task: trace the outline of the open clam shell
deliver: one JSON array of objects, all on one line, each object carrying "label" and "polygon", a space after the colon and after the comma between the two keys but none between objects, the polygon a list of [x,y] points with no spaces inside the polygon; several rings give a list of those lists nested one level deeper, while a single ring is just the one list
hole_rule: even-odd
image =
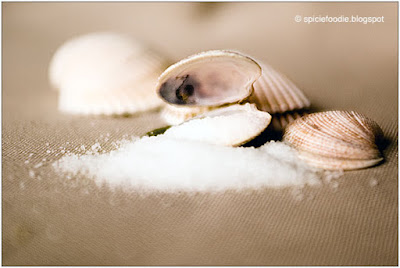
[{"label": "open clam shell", "polygon": [[156,88],[158,93],[166,102],[176,105],[199,106],[218,106],[229,103],[238,103],[249,97],[253,90],[252,84],[258,79],[261,74],[261,67],[252,59],[239,53],[230,51],[213,50],[197,54],[189,57],[169,67],[160,77]]},{"label": "open clam shell", "polygon": [[167,137],[198,141],[228,146],[239,146],[251,140],[260,134],[269,124],[271,120],[271,116],[269,113],[257,110],[254,104],[247,104],[241,105],[237,104],[213,110],[205,113],[174,127],[169,128],[163,135]]},{"label": "open clam shell", "polygon": [[[256,104],[259,110],[274,114],[273,125],[274,129],[280,130],[300,115],[302,111],[310,106],[310,102],[301,90],[290,80],[286,76],[264,63],[254,64],[254,60],[237,52],[213,50],[191,56],[171,66],[160,76],[157,89],[161,97],[168,103],[163,109],[161,116],[170,124],[178,124],[196,115],[223,105],[234,103],[248,102]],[[258,73],[261,66],[262,72],[260,78]]]},{"label": "open clam shell", "polygon": [[376,164],[383,160],[380,153],[377,143],[382,137],[382,130],[375,122],[360,114],[352,111],[330,111],[318,113],[310,114],[296,120],[287,126],[283,139],[297,149],[301,158],[302,158],[312,165],[318,167],[325,169],[359,169],[368,167]]},{"label": "open clam shell", "polygon": [[157,108],[163,104],[154,90],[157,79],[166,66],[165,60],[160,56],[127,35],[112,33],[93,33],[74,38],[63,44],[55,53],[51,61],[49,69],[49,76],[51,84],[59,91],[59,109],[64,112],[78,114],[119,114],[139,112]]}]

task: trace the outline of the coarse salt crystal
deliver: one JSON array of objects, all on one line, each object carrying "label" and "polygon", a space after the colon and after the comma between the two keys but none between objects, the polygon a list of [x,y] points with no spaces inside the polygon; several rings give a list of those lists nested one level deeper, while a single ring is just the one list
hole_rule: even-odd
[{"label": "coarse salt crystal", "polygon": [[369,183],[370,186],[373,187],[377,185],[378,185],[378,180],[374,178],[370,180]]},{"label": "coarse salt crystal", "polygon": [[44,164],[41,162],[39,163],[34,166],[34,168],[38,168],[42,166]]}]

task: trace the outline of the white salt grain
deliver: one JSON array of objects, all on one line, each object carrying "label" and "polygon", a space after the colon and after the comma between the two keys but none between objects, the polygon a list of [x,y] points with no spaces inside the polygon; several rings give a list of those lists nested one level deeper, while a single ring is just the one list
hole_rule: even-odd
[{"label": "white salt grain", "polygon": [[378,180],[374,178],[369,181],[369,185],[372,187],[376,187],[374,186],[378,185]]},{"label": "white salt grain", "polygon": [[300,201],[304,199],[304,194],[301,188],[297,187],[293,188],[291,192],[292,196],[296,201]]},{"label": "white salt grain", "polygon": [[97,152],[101,149],[101,147],[99,143],[95,143],[91,148],[92,151]]},{"label": "white salt grain", "polygon": [[29,174],[30,178],[34,178],[35,176],[35,172],[33,170],[29,170]]},{"label": "white salt grain", "polygon": [[331,186],[334,192],[336,192],[339,186],[339,183],[337,181],[333,181],[331,184]]},{"label": "white salt grain", "polygon": [[155,137],[144,137],[135,141],[122,143],[119,149],[103,154],[96,153],[88,155],[79,155],[73,154],[65,156],[53,164],[56,171],[66,173],[70,176],[81,174],[93,178],[99,185],[106,183],[111,186],[122,186],[151,191],[217,191],[221,190],[268,187],[282,187],[294,185],[300,186],[305,184],[314,185],[320,182],[319,172],[313,169],[298,159],[296,153],[293,149],[281,142],[270,142],[257,149],[252,147],[228,147],[193,141],[169,138],[160,135]]},{"label": "white salt grain", "polygon": [[44,164],[41,162],[39,163],[34,166],[34,168],[38,168],[42,166]]}]

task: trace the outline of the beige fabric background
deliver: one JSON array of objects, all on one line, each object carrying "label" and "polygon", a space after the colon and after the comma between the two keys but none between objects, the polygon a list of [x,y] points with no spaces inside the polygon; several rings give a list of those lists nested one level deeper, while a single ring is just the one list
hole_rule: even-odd
[{"label": "beige fabric background", "polygon": [[[397,265],[398,241],[398,162],[397,154],[398,124],[397,45],[398,3],[64,3],[51,3],[3,3],[2,74],[2,198],[3,264],[8,265]],[[48,85],[47,70],[52,54],[64,41],[76,35],[103,30],[126,32],[153,47],[175,61],[190,54],[209,49],[228,48],[240,50],[266,61],[292,78],[309,97],[315,110],[342,109],[360,111],[381,124],[387,140],[383,151],[386,161],[377,167],[364,170],[347,172],[339,180],[338,189],[328,185],[305,189],[303,200],[296,200],[291,189],[275,190],[269,189],[212,194],[200,193],[189,195],[184,193],[143,195],[121,189],[113,192],[105,187],[99,189],[89,180],[66,179],[54,173],[49,165],[61,156],[45,153],[49,149],[60,151],[59,146],[72,150],[82,145],[91,146],[98,138],[104,148],[112,149],[111,142],[120,140],[126,135],[141,135],[163,124],[156,112],[125,118],[89,118],[60,114],[57,110],[57,93]],[[294,22],[294,15],[308,16],[312,15],[385,16],[385,22],[378,24],[307,24]],[[28,171],[44,158],[46,162],[31,179]],[[99,138],[107,133],[112,133],[108,143]],[[369,186],[372,179],[379,181],[376,187]],[[32,152],[30,163],[24,163]]]}]

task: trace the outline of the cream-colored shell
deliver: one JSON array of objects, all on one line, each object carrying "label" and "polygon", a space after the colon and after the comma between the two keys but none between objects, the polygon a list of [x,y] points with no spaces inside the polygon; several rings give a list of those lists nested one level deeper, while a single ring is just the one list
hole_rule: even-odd
[{"label": "cream-colored shell", "polygon": [[[253,83],[253,93],[243,101],[256,104],[259,110],[268,112],[273,115],[271,124],[275,130],[282,130],[291,122],[300,117],[303,112],[302,110],[306,109],[310,106],[310,102],[303,92],[288,78],[283,74],[274,69],[269,65],[265,63],[259,63],[262,69],[262,75]],[[205,106],[201,107],[183,106],[185,105],[177,106],[166,104],[162,111],[161,116],[167,123],[172,125],[179,124],[197,115],[215,108]],[[210,52],[204,52],[191,57],[199,57],[204,59],[204,54],[208,57],[214,57],[218,51],[212,51]],[[170,67],[173,71],[178,66],[187,64],[187,58]],[[170,74],[169,71],[165,71],[159,81],[158,88],[160,83],[165,81]],[[243,99],[239,98],[238,102]]]},{"label": "cream-colored shell", "polygon": [[213,109],[213,107],[189,107],[183,106],[185,107],[176,106],[167,104],[162,108],[161,112],[161,116],[167,124],[172,125],[177,125],[183,123],[183,122],[203,113],[207,112]]},{"label": "cream-colored shell", "polygon": [[158,77],[166,66],[165,60],[126,34],[107,33],[92,33],[74,38],[64,43],[55,53],[50,63],[49,72],[50,84],[59,91],[59,108],[62,112],[77,114],[119,114],[139,112],[157,108],[162,104],[154,89]]},{"label": "cream-colored shell", "polygon": [[[167,103],[182,106],[198,107],[213,106],[219,106],[231,103],[239,103],[249,97],[253,91],[252,85],[260,76],[262,71],[258,63],[251,58],[236,51],[214,50],[199,53],[188,57],[168,67],[161,75],[156,86],[158,93]],[[195,83],[199,82],[200,86],[194,86],[194,94],[189,102],[183,101],[179,103],[180,99],[177,98],[177,89],[188,79],[193,79]],[[223,88],[223,90],[217,90],[217,88]],[[172,85],[168,86],[170,82]]]},{"label": "cream-colored shell", "polygon": [[379,126],[375,122],[356,112],[340,111],[329,111],[319,113],[309,114],[296,120],[287,126],[284,135],[283,140],[290,144],[298,150],[300,156],[311,165],[325,169],[345,169],[343,170],[365,168],[379,163],[382,159],[377,143],[382,136],[382,132]]},{"label": "cream-colored shell", "polygon": [[183,123],[179,125],[169,128],[163,135],[167,137],[197,141],[221,145],[228,146],[239,146],[251,140],[262,133],[270,123],[271,119],[271,115],[267,112],[259,111],[254,104],[248,104],[241,105],[232,105],[207,112]]}]

